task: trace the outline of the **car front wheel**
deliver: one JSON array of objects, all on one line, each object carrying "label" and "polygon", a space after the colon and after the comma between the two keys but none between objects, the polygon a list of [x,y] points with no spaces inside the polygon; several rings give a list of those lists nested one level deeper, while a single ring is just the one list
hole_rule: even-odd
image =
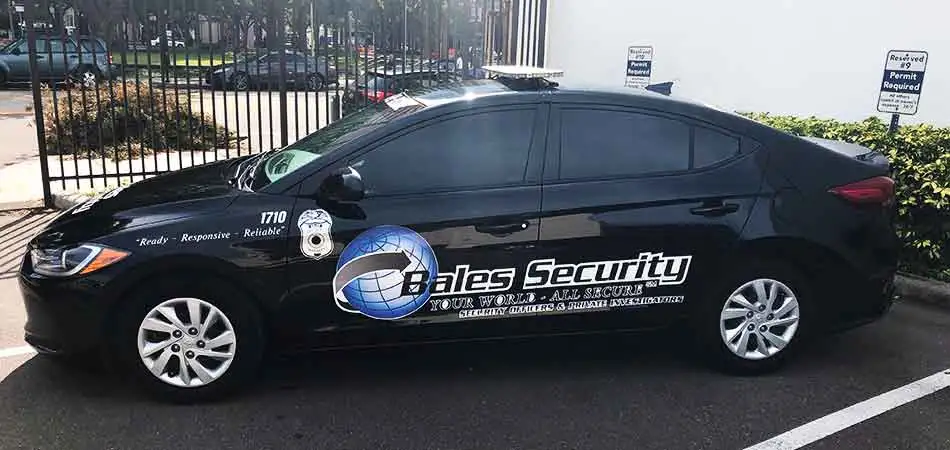
[{"label": "car front wheel", "polygon": [[180,403],[188,403],[215,399],[228,394],[241,387],[257,372],[263,353],[263,335],[260,314],[247,298],[223,283],[195,280],[191,283],[180,283],[144,290],[134,296],[119,317],[120,331],[115,334],[117,355],[123,365],[132,372],[145,388],[160,399]]},{"label": "car front wheel", "polygon": [[73,82],[80,87],[88,89],[95,88],[99,81],[100,77],[98,72],[93,68],[82,66],[75,70],[71,77]]},{"label": "car front wheel", "polygon": [[805,278],[791,265],[774,261],[760,260],[748,264],[723,278],[711,292],[697,318],[700,332],[698,336],[702,353],[718,368],[727,372],[742,374],[756,374],[770,372],[779,368],[798,346],[814,321],[809,303],[811,296]]},{"label": "car front wheel", "polygon": [[250,86],[250,77],[246,74],[242,72],[239,72],[234,74],[232,78],[231,83],[234,89],[238,91],[245,91],[249,90]]}]

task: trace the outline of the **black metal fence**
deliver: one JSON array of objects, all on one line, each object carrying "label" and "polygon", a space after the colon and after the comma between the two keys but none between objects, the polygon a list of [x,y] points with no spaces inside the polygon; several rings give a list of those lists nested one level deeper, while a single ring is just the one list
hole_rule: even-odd
[{"label": "black metal fence", "polygon": [[45,200],[49,206],[54,191],[85,191],[122,184],[185,167],[288,145],[353,110],[404,89],[479,76],[477,68],[496,59],[484,57],[484,21],[491,9],[489,0],[293,0],[287,3],[259,0],[228,2],[192,0],[70,0],[53,3],[47,1],[26,3],[26,37],[3,50],[11,61],[28,55],[26,68],[7,64],[0,83],[32,85]]}]

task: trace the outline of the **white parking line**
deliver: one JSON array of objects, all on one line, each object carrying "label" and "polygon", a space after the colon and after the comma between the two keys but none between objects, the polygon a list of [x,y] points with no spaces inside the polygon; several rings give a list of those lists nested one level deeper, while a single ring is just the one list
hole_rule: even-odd
[{"label": "white parking line", "polygon": [[794,450],[807,445],[888,411],[941,390],[950,386],[950,368],[922,379],[856,404],[823,417],[748,448],[745,450]]},{"label": "white parking line", "polygon": [[0,358],[10,357],[31,354],[36,353],[35,349],[30,346],[20,346],[18,347],[4,348],[0,349]]}]

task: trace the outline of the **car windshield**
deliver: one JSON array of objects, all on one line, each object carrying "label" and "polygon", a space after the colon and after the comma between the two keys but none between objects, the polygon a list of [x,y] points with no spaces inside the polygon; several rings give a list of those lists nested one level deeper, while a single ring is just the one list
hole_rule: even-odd
[{"label": "car windshield", "polygon": [[24,41],[23,39],[17,39],[19,40],[14,40],[8,43],[1,48],[0,49],[0,53],[9,54],[13,48],[17,47],[20,43]]},{"label": "car windshield", "polygon": [[288,146],[265,154],[249,168],[251,175],[250,190],[257,190],[294,172],[314,160],[327,155],[349,142],[374,130],[390,122],[420,109],[423,105],[403,106],[407,103],[395,104],[393,101],[371,105],[356,111]]}]

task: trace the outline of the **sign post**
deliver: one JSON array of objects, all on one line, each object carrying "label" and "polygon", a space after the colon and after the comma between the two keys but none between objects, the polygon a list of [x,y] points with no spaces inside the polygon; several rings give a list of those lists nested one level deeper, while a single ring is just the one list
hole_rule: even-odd
[{"label": "sign post", "polygon": [[924,51],[891,50],[887,54],[884,70],[883,78],[880,89],[877,107],[877,111],[892,114],[889,132],[892,133],[896,132],[899,125],[900,115],[913,115],[917,113],[928,57],[928,53]]},{"label": "sign post", "polygon": [[653,46],[631,46],[628,48],[625,87],[645,88],[649,85],[652,71]]}]

